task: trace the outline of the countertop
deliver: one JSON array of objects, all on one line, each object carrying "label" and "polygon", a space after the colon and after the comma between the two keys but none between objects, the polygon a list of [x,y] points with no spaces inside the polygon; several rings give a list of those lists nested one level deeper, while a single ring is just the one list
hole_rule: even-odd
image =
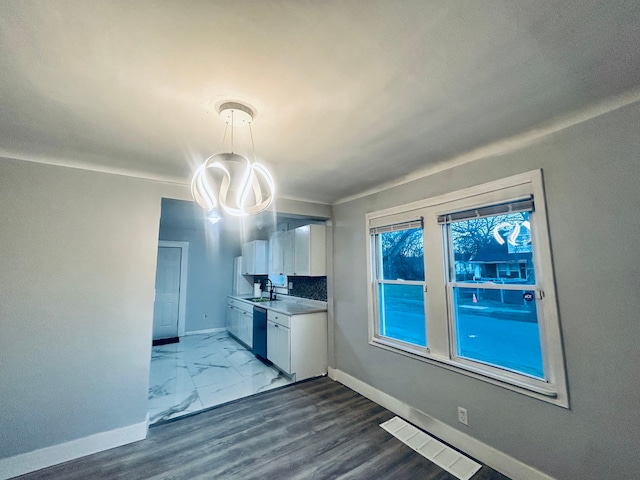
[{"label": "countertop", "polygon": [[278,300],[273,301],[253,302],[249,299],[254,297],[232,296],[230,298],[243,301],[252,305],[257,306],[287,315],[297,315],[321,312],[326,312],[327,310],[326,302],[317,301],[299,298],[300,297],[290,297],[282,295],[278,297]]}]

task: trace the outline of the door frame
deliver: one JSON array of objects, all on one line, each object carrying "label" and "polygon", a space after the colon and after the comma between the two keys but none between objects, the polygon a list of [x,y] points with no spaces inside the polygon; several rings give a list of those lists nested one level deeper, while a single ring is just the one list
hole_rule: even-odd
[{"label": "door frame", "polygon": [[181,260],[180,283],[179,300],[178,323],[178,336],[181,337],[185,335],[186,311],[187,284],[188,260],[189,242],[181,241],[174,241],[158,240],[158,248],[163,247],[181,248]]}]

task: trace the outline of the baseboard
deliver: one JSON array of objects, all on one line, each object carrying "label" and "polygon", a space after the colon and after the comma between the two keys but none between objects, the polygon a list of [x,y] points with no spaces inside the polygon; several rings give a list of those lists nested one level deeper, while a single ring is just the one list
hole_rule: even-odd
[{"label": "baseboard", "polygon": [[454,447],[507,476],[515,480],[519,479],[534,480],[554,480],[553,478],[490,446],[436,419],[350,375],[340,370],[329,367],[328,377],[346,386],[376,403],[386,408],[394,413]]},{"label": "baseboard", "polygon": [[4,480],[88,455],[145,439],[147,435],[148,425],[148,414],[147,421],[121,428],[88,436],[71,441],[29,452],[0,460],[0,480]]},{"label": "baseboard", "polygon": [[195,335],[209,334],[213,334],[222,332],[227,331],[227,327],[217,327],[219,328],[203,329],[204,330],[189,331],[184,333],[184,336]]}]

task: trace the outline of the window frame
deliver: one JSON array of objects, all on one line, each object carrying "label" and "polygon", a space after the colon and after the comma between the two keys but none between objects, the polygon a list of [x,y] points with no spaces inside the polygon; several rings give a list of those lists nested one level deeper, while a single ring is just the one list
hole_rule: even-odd
[{"label": "window frame", "polygon": [[[423,294],[423,302],[425,321],[427,316],[426,307],[426,270],[423,281],[413,280],[388,280],[383,278],[383,268],[381,242],[379,235],[387,232],[377,232],[373,234],[369,230],[369,240],[368,245],[371,257],[370,264],[372,280],[372,287],[376,292],[372,294],[374,302],[373,308],[376,313],[376,321],[370,327],[370,336],[374,342],[393,347],[402,349],[416,354],[421,355],[429,352],[428,343],[428,332],[424,332],[427,334],[427,345],[423,347],[417,344],[415,344],[381,334],[381,319],[379,315],[381,303],[380,298],[378,294],[380,285],[406,285],[421,286]],[[388,224],[395,227],[387,231],[399,231],[406,228],[397,228],[398,225],[407,225],[406,229],[415,228],[421,228],[423,240],[424,243],[424,231],[422,218],[411,221],[405,221]]]},{"label": "window frame", "polygon": [[[568,409],[569,402],[561,332],[548,227],[542,175],[542,170],[535,170],[495,181],[371,213],[366,215],[369,340],[370,345],[384,349],[479,379]],[[453,298],[448,289],[449,249],[446,245],[445,230],[437,221],[438,216],[468,209],[519,200],[528,195],[534,197],[535,211],[531,225],[531,235],[534,240],[535,283],[538,288],[525,288],[536,291],[536,303],[543,367],[545,376],[544,380],[456,356],[454,325],[452,320]],[[388,341],[376,332],[378,317],[377,285],[374,280],[375,252],[370,227],[390,225],[418,217],[424,217],[423,238],[426,288],[425,299],[425,316],[427,335],[427,349],[411,348],[402,342]],[[530,285],[518,285],[520,290]]]}]

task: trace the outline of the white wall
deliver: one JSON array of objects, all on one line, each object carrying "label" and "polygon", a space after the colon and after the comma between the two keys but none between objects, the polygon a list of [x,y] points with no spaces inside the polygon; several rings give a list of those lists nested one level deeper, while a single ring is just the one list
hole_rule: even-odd
[{"label": "white wall", "polygon": [[[637,453],[640,436],[640,372],[639,368],[640,310],[639,272],[640,258],[640,106],[634,104],[559,132],[509,154],[480,160],[334,207],[334,275],[335,337],[333,367],[366,383],[512,457],[558,479],[637,479]],[[475,379],[369,345],[367,335],[367,301],[365,213],[433,196],[538,168],[543,168],[571,404],[570,411]],[[471,424],[467,428],[457,422],[457,405],[467,407]]]},{"label": "white wall", "polygon": [[186,197],[188,189],[138,179],[0,158],[0,468],[6,458],[146,421],[156,258],[161,196]]}]

